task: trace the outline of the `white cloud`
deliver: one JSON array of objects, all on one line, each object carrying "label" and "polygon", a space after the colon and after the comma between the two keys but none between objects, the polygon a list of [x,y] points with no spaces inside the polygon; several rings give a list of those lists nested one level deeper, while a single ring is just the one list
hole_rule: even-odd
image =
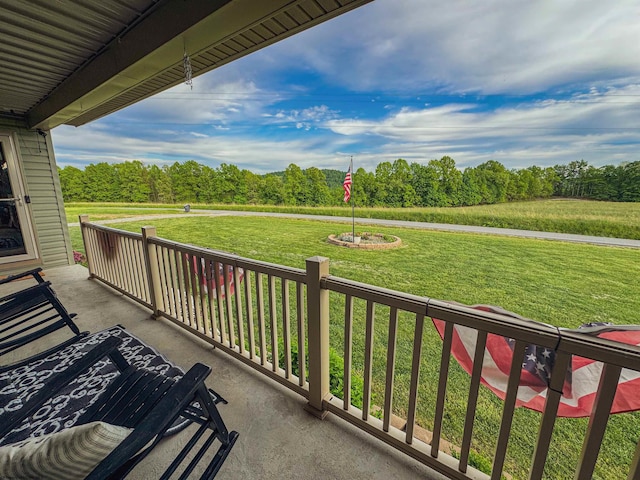
[{"label": "white cloud", "polygon": [[114,122],[165,123],[219,126],[243,118],[257,116],[267,106],[279,100],[280,96],[274,92],[265,92],[249,79],[228,79],[223,75],[205,75],[194,79],[193,90],[182,84],[129,107],[107,118],[105,123]]},{"label": "white cloud", "polygon": [[176,161],[182,162],[192,159],[216,168],[220,163],[230,163],[257,173],[266,173],[285,169],[289,164],[294,163],[304,169],[313,166],[321,168],[342,168],[345,156],[336,152],[336,148],[349,143],[343,139],[333,142],[321,142],[317,138],[309,139],[303,137],[293,140],[283,140],[233,135],[211,136],[198,136],[191,138],[169,136],[165,137],[157,136],[145,138],[138,132],[131,131],[127,138],[121,133],[111,132],[103,128],[93,128],[89,125],[82,127],[83,131],[80,136],[77,129],[65,126],[59,127],[52,134],[56,150],[56,161],[61,167],[72,165],[81,168],[87,164],[103,162],[114,163],[135,160],[140,160],[147,164],[170,164]]},{"label": "white cloud", "polygon": [[533,165],[552,165],[582,158],[595,165],[615,163],[624,160],[634,160],[640,137],[640,85],[632,85],[624,88],[576,95],[566,100],[535,101],[487,111],[478,110],[479,104],[452,104],[418,110],[403,109],[379,121],[350,119],[330,120],[326,125],[336,133],[352,137],[373,136],[383,137],[387,144],[384,149],[412,159],[436,158],[443,155],[450,155],[462,165],[476,164],[491,159],[501,161],[511,168]]},{"label": "white cloud", "polygon": [[301,34],[297,38],[273,46],[270,55],[278,58],[278,65],[285,61],[310,65],[331,83],[362,91],[375,89],[418,92],[437,89],[443,92],[465,92],[523,94],[548,90],[570,84],[584,85],[604,81],[638,82],[640,78],[640,30],[638,26],[640,4],[634,0],[567,0],[560,2],[532,2],[528,0],[459,0],[451,3],[434,0],[379,0]]},{"label": "white cloud", "polygon": [[331,109],[325,105],[320,105],[298,110],[279,111],[274,115],[264,114],[263,117],[267,118],[271,118],[273,123],[278,124],[284,124],[288,123],[295,124],[295,128],[309,130],[314,126],[321,122],[325,122],[339,117],[339,112]]}]

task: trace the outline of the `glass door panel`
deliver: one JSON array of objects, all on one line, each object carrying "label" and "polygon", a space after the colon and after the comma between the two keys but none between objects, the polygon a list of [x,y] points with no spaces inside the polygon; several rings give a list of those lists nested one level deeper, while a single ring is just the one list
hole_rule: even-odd
[{"label": "glass door panel", "polygon": [[0,135],[0,263],[5,263],[35,258],[35,251],[28,211],[24,202],[25,197],[21,181],[18,175],[18,168],[15,151],[11,137],[7,135]]}]

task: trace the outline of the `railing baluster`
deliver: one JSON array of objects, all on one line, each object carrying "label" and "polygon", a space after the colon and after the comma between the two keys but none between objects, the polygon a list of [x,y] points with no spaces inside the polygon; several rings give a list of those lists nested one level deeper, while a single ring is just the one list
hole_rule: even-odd
[{"label": "railing baluster", "polygon": [[186,313],[185,292],[184,283],[182,278],[183,276],[183,265],[181,253],[176,249],[174,250],[175,268],[175,275],[177,290],[179,297],[180,315],[180,319],[183,324],[188,325],[188,321]]},{"label": "railing baluster", "polygon": [[575,476],[575,480],[588,480],[592,478],[595,466],[608,421],[610,409],[614,399],[622,367],[610,364],[604,364],[592,412],[589,418],[589,422],[578,465],[578,469]]},{"label": "railing baluster", "polygon": [[414,335],[413,351],[410,383],[409,392],[409,401],[407,417],[406,432],[406,443],[412,444],[417,404],[419,379],[422,350],[422,341],[424,325],[424,314],[416,314],[416,321]]},{"label": "railing baluster", "polygon": [[206,258],[205,265],[205,277],[207,284],[207,294],[209,307],[210,321],[211,336],[215,339],[221,341],[221,337],[218,326],[218,320],[216,314],[216,305],[214,295],[215,283],[214,278],[215,272],[213,272],[214,265],[212,261]]},{"label": "railing baluster", "polygon": [[237,266],[233,265],[232,269],[234,282],[234,293],[236,312],[236,319],[238,342],[239,350],[241,354],[245,352],[244,324],[242,306],[241,285],[239,271]]},{"label": "railing baluster", "polygon": [[134,240],[134,247],[137,253],[133,256],[137,259],[138,270],[141,281],[141,285],[142,297],[147,303],[151,303],[151,296],[149,286],[151,279],[148,278],[145,264],[144,263],[144,257],[143,244],[141,240]]},{"label": "railing baluster", "polygon": [[171,297],[170,301],[171,307],[171,313],[175,319],[179,320],[179,311],[178,307],[179,303],[178,292],[176,281],[176,277],[175,256],[170,249],[167,248],[165,254],[167,260],[167,264],[166,264],[168,275],[170,279],[170,283]]},{"label": "railing baluster", "polygon": [[396,307],[391,307],[389,318],[389,329],[387,347],[387,364],[385,382],[384,417],[383,418],[383,431],[388,432],[392,415],[394,378],[395,366],[396,343],[398,320],[398,311]]},{"label": "railing baluster", "polygon": [[96,244],[96,251],[98,252],[98,256],[100,265],[100,277],[108,280],[108,270],[106,256],[103,250],[103,247],[100,240],[101,236],[106,235],[100,231],[94,231],[94,240]]},{"label": "railing baluster", "polygon": [[104,252],[103,239],[105,233],[99,230],[94,229],[93,233],[96,250],[96,255],[99,260],[100,265],[99,268],[99,276],[104,279],[108,279],[108,271],[106,263],[106,256]]},{"label": "railing baluster", "polygon": [[223,271],[224,285],[225,296],[226,316],[228,324],[229,346],[230,348],[234,348],[236,344],[235,341],[235,331],[233,319],[232,296],[230,293],[230,276],[228,275],[229,269],[228,271],[229,265],[225,264],[222,264]]},{"label": "railing baluster", "polygon": [[97,233],[95,229],[91,226],[85,225],[85,231],[87,234],[87,239],[90,243],[90,247],[85,249],[85,251],[90,250],[92,253],[93,263],[93,267],[90,271],[90,275],[93,274],[93,275],[102,277],[101,262],[102,260],[101,255],[96,238]]},{"label": "railing baluster", "polygon": [[124,247],[122,253],[126,267],[125,284],[124,288],[138,298],[143,298],[143,292],[140,286],[141,280],[139,275],[135,267],[136,257],[133,240],[129,238],[124,238],[122,247]]},{"label": "railing baluster", "polygon": [[128,251],[129,238],[125,237],[122,237],[120,251],[122,268],[124,273],[123,276],[123,283],[122,288],[133,295],[140,297],[134,286],[130,278],[138,275],[130,275],[129,260],[130,262],[131,257]]},{"label": "railing baluster", "polygon": [[245,270],[244,275],[244,285],[245,295],[244,297],[248,331],[249,353],[249,358],[254,360],[255,354],[255,329],[253,313],[252,291],[251,282],[251,273],[249,270]]},{"label": "railing baluster", "polygon": [[259,337],[260,345],[260,362],[263,367],[266,363],[266,357],[267,353],[266,346],[265,318],[264,311],[264,304],[263,285],[262,274],[259,272],[256,273],[256,295],[258,314]]},{"label": "railing baluster", "polygon": [[129,267],[130,274],[133,278],[131,284],[132,291],[135,291],[135,294],[142,299],[144,290],[142,286],[142,278],[138,273],[136,269],[136,265],[135,242],[133,239],[126,239],[128,240],[126,248],[126,256],[129,257]]},{"label": "railing baluster", "polygon": [[268,299],[269,303],[270,328],[271,338],[272,368],[273,372],[277,372],[279,367],[278,335],[277,321],[276,300],[275,277],[269,274],[268,279],[268,291],[269,295]]},{"label": "railing baluster", "polygon": [[197,280],[199,285],[200,299],[201,323],[200,328],[202,333],[207,334],[208,326],[210,323],[209,317],[208,296],[208,287],[205,268],[206,258],[199,258],[200,263],[197,272]]},{"label": "railing baluster", "polygon": [[371,301],[367,301],[366,321],[365,340],[364,376],[364,385],[363,400],[362,419],[367,420],[369,416],[370,412],[372,381],[373,350],[375,304]]},{"label": "railing baluster", "polygon": [[304,314],[304,295],[303,284],[299,280],[296,284],[297,327],[298,331],[298,356],[297,354],[298,365],[299,385],[304,386],[306,382],[306,349],[305,342],[306,330]]},{"label": "railing baluster", "polygon": [[[90,267],[90,276],[97,276],[102,277],[102,267],[101,263],[102,261],[101,254],[96,240],[96,236],[97,232],[94,228],[88,225],[84,225],[84,230],[87,235],[87,240],[89,244],[89,248],[85,246],[85,251],[90,251],[93,264]],[[89,260],[89,257],[86,258]]]},{"label": "railing baluster", "polygon": [[557,414],[559,404],[566,376],[567,368],[572,356],[558,351],[551,376],[549,388],[546,391],[546,397],[543,416],[541,422],[534,452],[532,464],[529,474],[529,480],[538,480],[542,478]]},{"label": "railing baluster", "polygon": [[114,270],[114,283],[119,287],[124,289],[124,284],[122,272],[121,259],[121,249],[122,251],[121,242],[121,237],[112,235],[110,240],[112,243],[114,252],[112,257]]},{"label": "railing baluster", "polygon": [[[216,294],[216,301],[218,317],[218,323],[220,331],[220,338],[221,343],[226,344],[227,342],[227,336],[226,321],[224,311],[224,301],[222,292],[224,287],[224,266],[220,263],[214,260],[212,267],[212,272]],[[222,270],[223,282],[220,281],[220,273]]]},{"label": "railing baluster", "polygon": [[103,252],[103,256],[105,259],[105,264],[106,276],[107,280],[113,284],[115,284],[114,276],[113,271],[113,264],[110,253],[111,247],[109,234],[105,232],[101,232],[104,244],[103,247],[106,252]]},{"label": "railing baluster", "polygon": [[446,321],[441,354],[440,369],[434,421],[433,435],[431,445],[431,455],[434,459],[438,457],[439,447],[441,435],[447,384],[453,334],[454,324]]},{"label": "railing baluster", "polygon": [[[99,231],[98,230],[97,235],[98,235],[96,239],[100,253],[100,255],[102,262],[102,272],[101,277],[107,280],[107,281],[111,281],[110,272],[110,268],[107,255],[103,250],[105,247],[101,242],[101,237],[103,242],[106,244],[106,233]],[[106,247],[108,250],[108,243]]]},{"label": "railing baluster", "polygon": [[469,393],[467,409],[465,419],[464,430],[459,463],[459,470],[464,473],[467,471],[469,455],[471,445],[474,422],[483,363],[483,360],[487,337],[487,332],[483,331],[477,331],[477,340],[473,364],[473,368]]},{"label": "railing baluster", "polygon": [[182,266],[184,290],[184,296],[186,304],[187,321],[186,323],[190,326],[192,326],[194,322],[193,321],[194,316],[192,312],[193,308],[192,304],[193,292],[190,282],[192,269],[192,258],[190,255],[180,252],[180,257],[182,262]]},{"label": "railing baluster", "polygon": [[283,345],[285,360],[284,368],[285,372],[285,378],[290,379],[292,374],[292,364],[290,338],[291,337],[290,318],[290,307],[289,284],[287,279],[281,279],[281,294],[283,322]]},{"label": "railing baluster", "polygon": [[167,305],[169,295],[168,292],[168,284],[169,282],[166,276],[166,272],[165,267],[166,267],[164,255],[164,249],[154,243],[154,247],[156,251],[156,256],[160,265],[158,265],[159,269],[160,281],[162,289],[162,305],[159,305],[158,308],[161,312],[169,312]]},{"label": "railing baluster", "polygon": [[344,353],[343,357],[344,365],[344,378],[343,383],[344,387],[343,400],[343,409],[348,410],[351,404],[351,393],[352,353],[352,347],[353,301],[353,297],[350,295],[345,295],[345,316],[344,335]]},{"label": "railing baluster", "polygon": [[193,326],[195,330],[199,331],[202,324],[201,316],[200,291],[200,274],[198,273],[201,269],[201,257],[192,254],[190,257],[189,274],[192,294],[191,298],[193,318]]},{"label": "railing baluster", "polygon": [[500,480],[502,473],[513,418],[522,368],[526,344],[520,341],[516,341],[515,343],[504,404],[502,417],[491,476],[491,480]]},{"label": "railing baluster", "polygon": [[124,257],[125,259],[124,248],[124,243],[125,237],[116,236],[116,243],[118,246],[116,252],[116,262],[118,274],[118,286],[127,292],[129,292],[126,287],[126,271]]}]

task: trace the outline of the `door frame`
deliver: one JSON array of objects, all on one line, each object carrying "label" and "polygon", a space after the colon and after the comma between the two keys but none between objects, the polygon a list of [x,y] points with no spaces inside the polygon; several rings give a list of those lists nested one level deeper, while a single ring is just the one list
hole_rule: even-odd
[{"label": "door frame", "polygon": [[38,259],[39,255],[33,222],[31,209],[25,198],[28,194],[24,179],[20,154],[18,147],[17,133],[0,130],[0,143],[7,165],[9,177],[14,197],[19,198],[18,202],[16,202],[21,231],[23,238],[26,253],[4,257],[0,257],[0,266],[13,263]]}]

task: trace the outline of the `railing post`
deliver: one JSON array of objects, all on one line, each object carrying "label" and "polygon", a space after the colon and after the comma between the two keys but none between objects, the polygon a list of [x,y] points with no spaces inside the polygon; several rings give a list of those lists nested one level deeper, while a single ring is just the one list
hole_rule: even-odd
[{"label": "railing post", "polygon": [[81,231],[82,236],[85,249],[85,255],[86,255],[89,272],[89,278],[91,279],[95,277],[94,263],[93,252],[90,247],[90,243],[88,242],[86,230],[85,223],[89,223],[89,216],[85,214],[79,216],[79,220]]},{"label": "railing post", "polygon": [[324,399],[330,393],[329,386],[329,292],[321,287],[321,279],[329,274],[329,259],[317,256],[306,260],[307,289],[308,351],[309,402],[305,408],[314,415],[322,419],[328,412],[324,406]]},{"label": "railing post", "polygon": [[148,237],[156,237],[156,228],[151,226],[142,226],[142,235],[144,258],[149,290],[150,299],[153,311],[152,315],[155,319],[159,317],[159,307],[162,303],[162,298],[161,294],[162,290],[156,249],[148,243]]}]

